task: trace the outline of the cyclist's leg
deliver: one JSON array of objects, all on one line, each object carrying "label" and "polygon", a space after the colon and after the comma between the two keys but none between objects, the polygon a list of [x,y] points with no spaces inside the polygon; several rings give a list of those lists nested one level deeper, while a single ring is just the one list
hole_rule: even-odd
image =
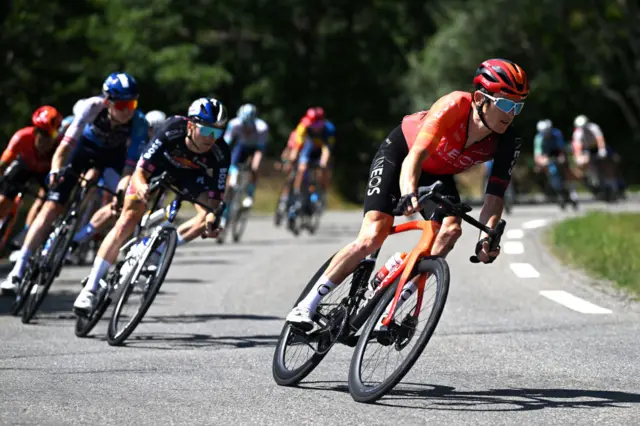
[{"label": "cyclist's leg", "polygon": [[100,281],[117,258],[119,251],[122,246],[131,235],[144,214],[146,205],[135,197],[135,190],[130,186],[127,192],[122,211],[114,226],[105,237],[99,248],[87,283],[85,289],[93,293],[97,291]]},{"label": "cyclist's leg", "polygon": [[30,257],[34,250],[44,242],[51,229],[51,225],[62,212],[75,185],[77,180],[76,175],[81,173],[85,170],[89,163],[92,152],[84,147],[79,140],[70,155],[69,161],[70,169],[66,169],[61,181],[54,189],[49,190],[46,197],[46,201],[38,213],[28,231],[16,262],[12,270],[4,281],[0,285],[4,290],[13,290],[23,275],[28,263]]},{"label": "cyclist's leg", "polygon": [[250,208],[253,204],[253,199],[255,194],[255,190],[258,178],[260,165],[263,157],[264,148],[263,144],[255,148],[252,153],[250,161],[251,168],[250,171],[249,183],[247,187],[247,197],[243,202],[244,207]]},{"label": "cyclist's leg", "polygon": [[[101,231],[116,217],[116,213],[108,201],[94,213],[89,222],[78,231],[74,236],[74,243],[83,243]],[[112,168],[106,168],[102,174],[105,187],[111,191],[116,193],[120,179],[120,174]],[[108,196],[107,200],[112,197],[107,191]]]},{"label": "cyclist's leg", "polygon": [[301,190],[303,178],[304,178],[313,153],[313,149],[314,147],[312,141],[307,141],[304,145],[299,154],[298,158],[298,162],[297,171],[294,181],[293,188],[294,194],[299,194]]},{"label": "cyclist's leg", "polygon": [[193,204],[196,210],[196,215],[179,226],[177,230],[178,238],[178,247],[185,244],[202,235],[206,227],[206,223],[205,219],[207,214],[206,210],[197,204]]},{"label": "cyclist's leg", "polygon": [[311,290],[290,313],[287,317],[288,322],[304,324],[312,324],[311,315],[323,298],[353,272],[361,261],[368,255],[380,248],[389,234],[394,221],[392,212],[400,196],[399,179],[402,162],[408,153],[408,148],[401,129],[397,128],[390,134],[388,139],[381,146],[373,160],[370,170],[368,184],[364,204],[364,217],[360,231],[356,239],[344,247],[335,255],[327,268]]}]

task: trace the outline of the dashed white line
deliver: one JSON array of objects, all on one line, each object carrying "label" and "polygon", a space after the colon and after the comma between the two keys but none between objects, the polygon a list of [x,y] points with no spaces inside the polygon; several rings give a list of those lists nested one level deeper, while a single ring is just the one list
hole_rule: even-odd
[{"label": "dashed white line", "polygon": [[511,230],[507,230],[506,235],[508,239],[519,239],[523,238],[524,234],[523,230],[519,229],[509,229]]},{"label": "dashed white line", "polygon": [[520,254],[524,253],[524,246],[521,242],[517,241],[508,241],[504,243],[504,245],[503,249],[506,254]]},{"label": "dashed white line", "polygon": [[548,224],[549,221],[546,219],[538,219],[529,221],[523,223],[522,227],[525,229],[533,229],[537,228],[542,227]]},{"label": "dashed white line", "polygon": [[510,266],[511,270],[520,278],[536,278],[541,277],[539,273],[531,264],[527,263],[511,263]]},{"label": "dashed white line", "polygon": [[563,305],[568,308],[581,313],[590,314],[612,314],[611,310],[601,307],[571,294],[565,291],[540,291],[541,295],[551,300]]}]

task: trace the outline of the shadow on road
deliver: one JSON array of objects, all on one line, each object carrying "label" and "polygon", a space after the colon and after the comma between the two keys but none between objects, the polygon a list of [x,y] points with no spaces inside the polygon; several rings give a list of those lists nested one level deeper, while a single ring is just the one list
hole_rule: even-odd
[{"label": "shadow on road", "polygon": [[201,323],[218,320],[249,320],[253,321],[268,320],[275,320],[284,321],[284,318],[276,316],[247,314],[197,314],[195,315],[161,315],[145,316],[143,323],[167,323],[172,324],[195,323]]},{"label": "shadow on road", "polygon": [[171,265],[203,265],[207,266],[218,265],[227,265],[235,263],[228,260],[222,259],[218,259],[204,258],[194,259],[174,258]]},{"label": "shadow on road", "polygon": [[[456,391],[454,387],[428,384],[406,383],[401,383],[397,388],[391,391],[376,404],[380,405],[403,408],[450,411],[523,411],[562,408],[600,408],[604,407],[619,408],[629,408],[621,404],[640,404],[640,394],[618,391],[578,389],[546,388],[517,388],[493,389],[482,391]],[[299,387],[304,389],[327,390],[348,393],[348,388],[345,382],[321,382],[303,382]]]},{"label": "shadow on road", "polygon": [[205,334],[177,333],[153,333],[151,334],[135,334],[126,341],[123,346],[131,348],[140,349],[171,350],[181,350],[205,347],[234,348],[269,347],[276,347],[275,346],[280,335],[252,335],[230,336],[214,336]]},{"label": "shadow on road", "polygon": [[[78,285],[78,290],[58,290],[52,289],[47,295],[43,303],[38,310],[32,322],[35,324],[42,320],[57,319],[75,319],[72,309],[73,304],[80,290],[80,285]],[[14,298],[4,296],[0,298],[0,315],[9,315],[9,311]]]}]

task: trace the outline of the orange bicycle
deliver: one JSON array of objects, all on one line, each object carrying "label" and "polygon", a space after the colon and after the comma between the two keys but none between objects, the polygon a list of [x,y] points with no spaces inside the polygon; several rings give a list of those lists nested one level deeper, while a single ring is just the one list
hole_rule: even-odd
[{"label": "orange bicycle", "polygon": [[[435,330],[445,305],[450,281],[449,268],[444,258],[430,255],[432,247],[445,216],[456,216],[488,234],[491,250],[497,249],[506,223],[503,219],[493,230],[468,215],[472,208],[462,203],[454,204],[437,193],[442,184],[439,180],[434,185],[418,188],[420,206],[430,199],[438,205],[431,220],[417,220],[397,225],[392,228],[391,235],[413,230],[422,230],[422,235],[418,243],[397,268],[391,270],[375,288],[369,288],[369,279],[373,271],[380,250],[365,258],[352,274],[350,285],[342,284],[325,297],[317,309],[314,320],[316,324],[311,330],[304,330],[286,322],[283,328],[274,354],[272,370],[276,384],[288,386],[295,385],[313,371],[336,342],[354,347],[347,384],[352,397],[359,402],[373,402],[385,395],[406,375],[423,351]],[[331,262],[329,258],[311,279],[296,304],[308,293]],[[469,259],[475,263],[480,262],[475,255]],[[402,215],[400,211],[394,211],[394,215]]]}]

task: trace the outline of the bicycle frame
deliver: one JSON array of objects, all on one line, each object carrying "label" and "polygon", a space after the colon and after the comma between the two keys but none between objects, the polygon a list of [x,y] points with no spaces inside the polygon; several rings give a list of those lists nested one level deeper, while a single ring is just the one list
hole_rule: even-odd
[{"label": "bicycle frame", "polygon": [[[393,319],[398,301],[405,285],[420,258],[430,256],[435,239],[440,230],[442,224],[434,220],[415,220],[409,222],[393,226],[391,230],[390,235],[416,230],[423,231],[420,240],[398,267],[385,277],[378,287],[379,291],[386,288],[400,276],[400,280],[389,312],[382,322],[383,326],[388,326]],[[414,315],[418,314],[422,302],[426,277],[421,277],[418,282],[417,299],[416,309]]]}]

